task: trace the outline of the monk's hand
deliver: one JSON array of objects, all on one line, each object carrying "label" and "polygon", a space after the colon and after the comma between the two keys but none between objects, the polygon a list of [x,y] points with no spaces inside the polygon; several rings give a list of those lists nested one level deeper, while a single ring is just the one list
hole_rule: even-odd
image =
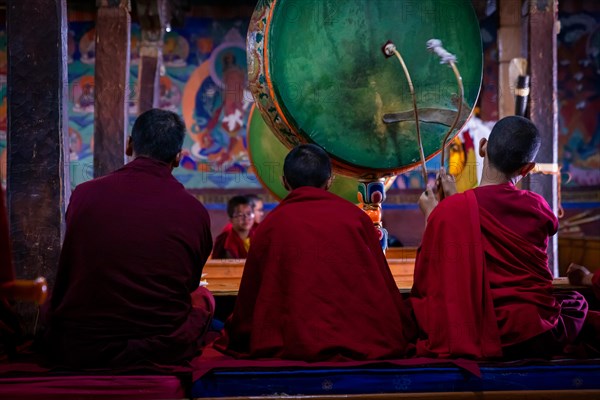
[{"label": "monk's hand", "polygon": [[569,280],[572,285],[592,286],[592,279],[593,275],[588,269],[582,266],[571,262],[567,270],[567,276]]},{"label": "monk's hand", "polygon": [[208,283],[206,279],[205,278],[207,274],[203,273],[201,275],[201,279],[199,283],[199,287],[204,287],[208,285]]},{"label": "monk's hand", "polygon": [[456,184],[454,176],[446,173],[445,168],[441,167],[437,175],[436,179],[436,183],[437,193],[439,201],[443,200],[444,198],[448,197],[457,193]]},{"label": "monk's hand", "polygon": [[418,201],[419,206],[427,221],[430,214],[437,205],[438,201],[432,189],[428,187],[421,195]]}]

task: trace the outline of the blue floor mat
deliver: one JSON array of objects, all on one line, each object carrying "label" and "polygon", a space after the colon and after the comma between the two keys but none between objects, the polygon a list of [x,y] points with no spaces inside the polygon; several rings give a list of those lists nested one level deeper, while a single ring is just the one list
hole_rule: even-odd
[{"label": "blue floor mat", "polygon": [[453,365],[412,367],[385,366],[353,368],[279,369],[213,370],[193,383],[192,397],[258,396],[271,395],[319,395],[424,392],[497,391],[518,390],[553,390],[600,389],[600,360],[577,362],[563,360],[559,362],[521,363],[497,363],[480,365],[481,378]]}]

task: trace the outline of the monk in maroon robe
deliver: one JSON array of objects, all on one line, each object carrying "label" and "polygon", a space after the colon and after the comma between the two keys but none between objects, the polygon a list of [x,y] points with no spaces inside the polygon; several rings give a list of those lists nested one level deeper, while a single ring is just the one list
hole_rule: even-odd
[{"label": "monk in maroon robe", "polygon": [[225,325],[224,334],[215,345],[217,349],[239,358],[270,358],[309,361],[340,360],[365,360],[404,357],[409,351],[413,325],[386,261],[370,218],[355,205],[327,191],[332,180],[330,159],[322,149],[314,145],[301,145],[290,152],[284,161],[284,183],[290,193],[265,219],[257,228],[246,262],[237,300],[232,315]]},{"label": "monk in maroon robe", "polygon": [[488,358],[501,357],[541,357],[559,353],[580,334],[587,312],[587,302],[576,292],[558,296],[552,294],[552,276],[548,267],[547,249],[548,237],[557,233],[558,220],[540,195],[515,188],[516,183],[534,167],[533,161],[540,145],[539,132],[529,120],[519,117],[507,117],[496,124],[489,137],[480,142],[480,154],[484,159],[483,176],[479,187],[457,195],[450,179],[442,173],[440,190],[446,197],[438,203],[430,188],[421,196],[419,203],[427,218],[427,226],[417,256],[411,300],[420,331],[416,354],[427,356]]},{"label": "monk in maroon robe", "polygon": [[216,238],[212,255],[212,259],[238,259],[247,257],[254,225],[255,216],[250,199],[244,196],[235,196],[228,201],[227,210],[230,222]]},{"label": "monk in maroon robe", "polygon": [[186,127],[178,115],[167,111],[153,109],[140,115],[134,125],[126,153],[135,159],[109,175],[78,185],[72,195],[66,216],[66,232],[51,302],[46,340],[49,351],[56,362],[78,368],[115,367],[145,365],[174,365],[183,363],[197,354],[203,334],[209,326],[215,301],[207,290],[199,287],[202,270],[212,248],[209,215],[201,203],[187,192],[171,173],[178,164]]}]

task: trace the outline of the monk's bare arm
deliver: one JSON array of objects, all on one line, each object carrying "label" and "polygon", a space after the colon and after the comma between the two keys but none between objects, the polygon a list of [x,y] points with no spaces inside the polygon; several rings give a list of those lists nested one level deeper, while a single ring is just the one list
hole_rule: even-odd
[{"label": "monk's bare arm", "polygon": [[437,205],[438,201],[432,189],[428,188],[425,192],[422,193],[418,201],[419,206],[421,210],[425,217],[426,223],[430,214]]}]

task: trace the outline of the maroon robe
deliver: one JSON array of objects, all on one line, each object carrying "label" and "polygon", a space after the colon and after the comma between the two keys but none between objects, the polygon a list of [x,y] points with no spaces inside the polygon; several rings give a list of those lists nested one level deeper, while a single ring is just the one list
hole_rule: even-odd
[{"label": "maroon robe", "polygon": [[369,217],[355,205],[327,191],[311,187],[302,187],[293,191],[261,223],[254,234],[233,313],[225,325],[224,334],[215,347],[228,354],[242,358],[272,358],[308,361],[339,360],[363,360],[404,357],[410,347],[409,342],[412,330],[412,322],[403,303]]},{"label": "maroon robe", "polygon": [[[518,354],[522,357],[542,355],[537,351],[558,351],[577,337],[583,325],[588,305],[580,294],[574,293],[558,298],[552,294],[552,276],[548,268],[546,249],[548,237],[557,231],[557,220],[543,199],[537,194],[517,189],[511,184],[480,187],[445,199],[431,213],[417,256],[411,301],[420,330],[420,338],[417,343],[417,354],[426,356],[487,358]],[[541,337],[540,342],[553,346],[535,346],[530,340]],[[517,352],[512,352],[512,348],[526,343],[528,347],[519,347]]]},{"label": "maroon robe", "polygon": [[592,287],[596,298],[600,299],[600,270],[598,270],[593,274],[592,281]]},{"label": "maroon robe", "polygon": [[243,241],[240,237],[237,232],[235,232],[231,226],[227,230],[227,225],[222,233],[218,235],[215,241],[212,256],[213,259],[239,259],[246,258],[248,253],[244,245]]},{"label": "maroon robe", "polygon": [[75,367],[109,367],[145,364],[179,364],[197,354],[198,344],[211,319],[214,301],[207,289],[198,290],[203,267],[212,247],[209,216],[205,208],[173,177],[167,164],[145,157],[139,157],[122,168],[106,176],[78,185],[72,195],[66,216],[67,227],[50,308],[47,345],[56,361]]}]

